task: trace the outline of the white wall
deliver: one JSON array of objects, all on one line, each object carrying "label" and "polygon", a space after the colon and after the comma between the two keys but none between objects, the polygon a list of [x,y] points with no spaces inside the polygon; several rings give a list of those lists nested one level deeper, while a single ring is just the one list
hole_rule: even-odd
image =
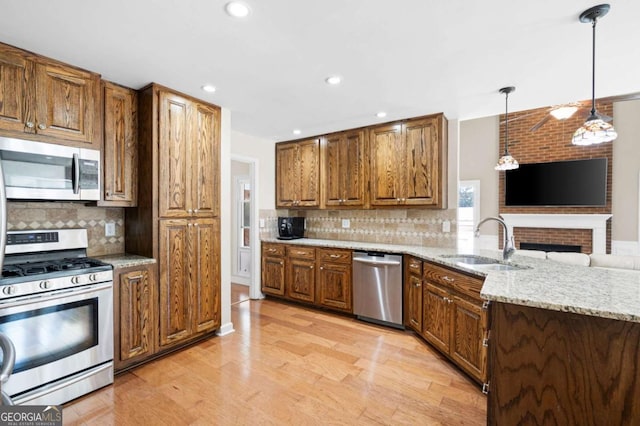
[{"label": "white wall", "polygon": [[[499,143],[499,116],[462,121],[460,123],[460,144],[459,155],[460,180],[479,180],[481,197],[480,208],[480,219],[490,216],[497,216],[499,211],[499,172],[495,171],[494,167],[498,159]],[[498,248],[498,225],[494,222],[490,222],[482,226],[481,239],[481,247]]]},{"label": "white wall", "polygon": [[229,208],[231,200],[230,192],[231,160],[231,113],[227,108],[222,108],[221,115],[221,159],[220,163],[221,173],[221,189],[220,210],[221,232],[221,252],[220,256],[221,266],[221,327],[218,334],[223,335],[233,332],[233,325],[231,321],[231,296],[230,292],[231,272],[230,250],[231,226],[231,211]]},{"label": "white wall", "polygon": [[275,142],[267,139],[263,139],[248,135],[235,131],[231,131],[231,154],[258,159],[259,164],[258,171],[259,174],[256,179],[259,193],[258,202],[258,209],[267,209],[271,210],[275,209]]},{"label": "white wall", "polygon": [[613,143],[612,209],[612,254],[640,254],[639,215],[639,198],[640,150],[640,100],[614,103],[614,126],[618,134],[618,138]]}]

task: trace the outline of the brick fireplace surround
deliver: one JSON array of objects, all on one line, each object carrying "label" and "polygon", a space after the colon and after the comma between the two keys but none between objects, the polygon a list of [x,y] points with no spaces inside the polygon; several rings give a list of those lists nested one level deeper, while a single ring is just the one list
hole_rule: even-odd
[{"label": "brick fireplace surround", "polygon": [[[575,146],[570,143],[573,133],[584,121],[585,117],[581,110],[566,120],[550,119],[536,131],[532,133],[531,128],[548,114],[549,107],[509,114],[509,151],[521,164],[606,157],[608,161],[606,205],[601,207],[513,207],[504,205],[504,172],[499,175],[499,213],[503,216],[510,214],[532,214],[553,215],[557,214],[594,215],[611,215],[611,199],[613,156],[613,147],[611,143],[589,146]],[[582,253],[594,253],[591,229],[582,229],[581,225],[574,228],[559,227],[555,228],[537,226],[532,223],[514,227],[514,240],[518,249],[521,241],[538,243],[555,244],[580,245]],[[597,109],[600,113],[613,117],[613,104],[609,102],[596,102]],[[606,254],[611,252],[611,222],[614,218],[606,222],[605,237]],[[498,156],[504,151],[504,124],[500,124],[500,144]],[[502,247],[503,236],[500,228],[499,240]],[[500,123],[504,122],[504,115],[500,115]]]}]

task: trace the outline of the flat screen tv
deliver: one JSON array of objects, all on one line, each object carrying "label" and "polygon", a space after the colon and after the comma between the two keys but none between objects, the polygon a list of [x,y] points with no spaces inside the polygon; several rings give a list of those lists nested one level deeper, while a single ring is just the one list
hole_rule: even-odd
[{"label": "flat screen tv", "polygon": [[505,171],[505,206],[606,206],[607,178],[607,158],[590,159],[526,164],[521,164],[519,169]]}]

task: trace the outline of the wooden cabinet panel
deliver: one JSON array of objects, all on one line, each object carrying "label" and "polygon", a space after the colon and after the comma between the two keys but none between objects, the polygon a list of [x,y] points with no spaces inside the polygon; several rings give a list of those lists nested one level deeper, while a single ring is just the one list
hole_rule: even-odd
[{"label": "wooden cabinet panel", "polygon": [[101,104],[100,80],[98,74],[83,70],[6,45],[0,43],[0,129],[16,137],[28,135],[27,139],[100,149],[102,142],[102,132],[100,112]]},{"label": "wooden cabinet panel", "polygon": [[338,309],[347,312],[352,312],[353,308],[352,303],[352,267],[351,263],[337,263],[319,262],[317,278],[317,303],[322,306]]},{"label": "wooden cabinet panel", "polygon": [[114,283],[116,294],[114,309],[115,349],[114,354],[116,370],[141,361],[155,354],[155,341],[157,334],[157,328],[155,320],[156,292],[155,265],[144,265],[142,266],[115,270]]},{"label": "wooden cabinet panel", "polygon": [[38,134],[55,138],[84,142],[90,144],[95,140],[100,141],[99,137],[94,137],[94,126],[99,128],[100,120],[98,114],[100,110],[96,104],[101,100],[99,93],[99,79],[95,75],[77,70],[48,63],[40,63],[36,65],[37,79],[37,90],[36,94],[38,109],[36,124]]},{"label": "wooden cabinet panel", "polygon": [[451,330],[451,309],[450,305],[451,301],[449,292],[425,281],[423,298],[424,304],[423,331],[424,338],[442,351],[448,354],[450,350]]},{"label": "wooden cabinet panel", "polygon": [[422,261],[417,258],[409,256],[405,256],[404,287],[404,310],[405,326],[410,328],[419,333],[422,333],[423,315],[423,296]]},{"label": "wooden cabinet panel", "polygon": [[33,107],[30,91],[34,84],[30,80],[33,74],[33,64],[25,56],[18,51],[4,49],[0,44],[0,129],[16,133],[31,132],[35,132],[35,129],[30,129],[26,126],[27,118],[35,114],[27,109]]},{"label": "wooden cabinet panel", "polygon": [[159,261],[160,307],[159,311],[160,327],[160,347],[167,346],[188,338],[192,332],[189,319],[190,293],[190,272],[189,267],[196,267],[190,264],[189,235],[188,224],[186,220],[160,220],[160,249],[161,257]]},{"label": "wooden cabinet panel", "polygon": [[397,205],[400,201],[402,184],[401,180],[403,167],[402,145],[402,136],[401,125],[387,125],[378,127],[371,129],[369,133],[370,155],[370,187],[371,204],[376,206]]},{"label": "wooden cabinet panel", "polygon": [[366,177],[364,164],[365,152],[365,138],[363,130],[348,132],[342,132],[329,135],[323,138],[322,156],[323,172],[323,205],[327,207],[362,207],[366,205],[365,192],[365,181]]},{"label": "wooden cabinet panel", "polygon": [[299,246],[287,246],[286,249],[287,256],[290,258],[304,259],[311,260],[315,260],[316,254],[315,248],[311,247]]},{"label": "wooden cabinet panel", "polygon": [[193,143],[192,164],[191,169],[192,197],[191,207],[196,216],[217,217],[219,213],[220,174],[219,155],[220,150],[219,121],[219,110],[211,108],[197,103],[195,107],[195,134],[192,139]]},{"label": "wooden cabinet panel", "polygon": [[319,139],[312,139],[304,141],[276,144],[276,207],[318,207],[320,203],[319,189],[320,181],[320,162],[319,153],[320,143]]},{"label": "wooden cabinet panel", "polygon": [[132,207],[137,205],[138,172],[137,161],[138,152],[137,145],[137,92],[111,83],[104,82],[104,161],[102,166],[104,171],[104,200],[98,204],[108,206]]},{"label": "wooden cabinet panel", "polygon": [[159,161],[160,165],[159,170],[160,187],[159,212],[159,217],[180,217],[189,216],[187,210],[191,195],[187,193],[187,189],[190,185],[189,157],[190,115],[189,101],[170,92],[162,91],[159,94]]},{"label": "wooden cabinet panel", "polygon": [[446,209],[446,181],[447,176],[446,157],[446,120],[442,114],[431,116],[408,120],[398,123],[371,128],[369,132],[370,154],[370,164],[371,206],[405,205],[410,206],[428,206]]},{"label": "wooden cabinet panel", "polygon": [[315,260],[306,260],[295,258],[287,258],[286,290],[286,295],[292,299],[315,303]]},{"label": "wooden cabinet panel", "polygon": [[480,305],[456,296],[453,297],[452,328],[454,337],[451,349],[451,356],[460,366],[482,383],[486,382],[487,376],[487,348],[484,344],[484,340],[486,336],[487,318],[487,313]]},{"label": "wooden cabinet panel", "polygon": [[316,249],[316,257],[319,263],[345,263],[352,264],[352,250],[332,249]]},{"label": "wooden cabinet panel", "polygon": [[297,206],[302,207],[311,207],[319,205],[319,181],[320,177],[319,172],[319,139],[314,139],[298,143],[299,179],[298,203]]},{"label": "wooden cabinet panel", "polygon": [[219,292],[220,286],[220,232],[219,219],[201,219],[193,223],[191,232],[192,246],[192,256],[190,265],[196,272],[191,286],[194,293],[192,299],[195,303],[193,307],[194,329],[197,333],[213,330],[220,326],[220,296]]},{"label": "wooden cabinet panel", "polygon": [[277,257],[266,255],[263,250],[262,261],[262,282],[261,284],[263,293],[279,296],[284,296],[285,292],[285,261],[284,257]]}]

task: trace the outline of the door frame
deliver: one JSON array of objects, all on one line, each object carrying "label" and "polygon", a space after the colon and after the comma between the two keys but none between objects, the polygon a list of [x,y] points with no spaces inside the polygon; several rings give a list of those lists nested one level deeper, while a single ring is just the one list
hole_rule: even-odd
[{"label": "door frame", "polygon": [[245,163],[249,165],[249,177],[251,189],[250,216],[250,226],[251,272],[249,291],[249,297],[252,299],[260,299],[265,297],[261,291],[260,272],[261,267],[260,262],[259,214],[259,196],[260,192],[257,177],[259,174],[259,160],[256,158],[233,154],[231,154],[231,161],[235,161]]}]

